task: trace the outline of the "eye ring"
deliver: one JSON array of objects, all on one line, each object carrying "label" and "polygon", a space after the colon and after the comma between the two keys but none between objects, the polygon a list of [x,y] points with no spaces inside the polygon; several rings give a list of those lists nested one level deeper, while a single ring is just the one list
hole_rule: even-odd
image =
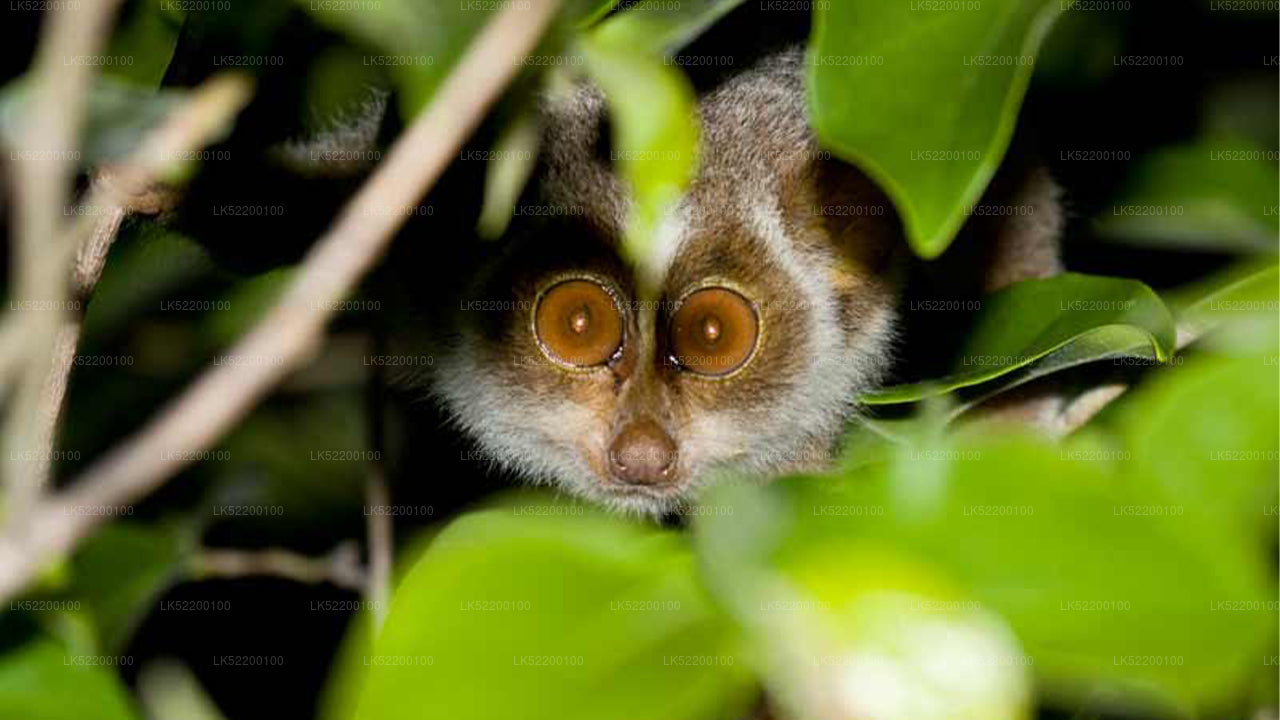
[{"label": "eye ring", "polygon": [[668,358],[680,368],[699,378],[709,380],[723,380],[733,377],[750,365],[758,351],[763,331],[763,324],[757,304],[738,288],[724,282],[709,282],[691,289],[681,298],[670,318],[668,330]]},{"label": "eye ring", "polygon": [[598,276],[588,274],[558,275],[547,281],[538,293],[529,316],[530,331],[544,356],[562,369],[583,373],[597,371],[620,356],[627,339],[627,321],[619,291],[609,282]]}]

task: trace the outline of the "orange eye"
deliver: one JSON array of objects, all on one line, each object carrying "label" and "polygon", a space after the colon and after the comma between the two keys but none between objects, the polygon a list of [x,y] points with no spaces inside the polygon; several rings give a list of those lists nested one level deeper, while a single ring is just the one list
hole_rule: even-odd
[{"label": "orange eye", "polygon": [[598,365],[608,361],[617,351],[623,340],[623,319],[613,296],[598,283],[585,280],[570,280],[555,285],[543,294],[535,311],[535,330],[543,350],[553,359],[563,363],[583,367]]},{"label": "orange eye", "polygon": [[671,341],[672,353],[681,366],[699,374],[716,376],[730,373],[742,366],[751,356],[756,345],[758,333],[758,320],[755,310],[748,300],[736,292],[721,288],[709,288],[694,292],[684,300],[675,314],[671,325]]}]

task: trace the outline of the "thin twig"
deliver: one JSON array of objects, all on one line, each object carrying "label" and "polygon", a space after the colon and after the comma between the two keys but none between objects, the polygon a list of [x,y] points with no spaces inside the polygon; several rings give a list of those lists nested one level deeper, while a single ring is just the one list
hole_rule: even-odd
[{"label": "thin twig", "polygon": [[[369,574],[366,596],[370,603],[374,635],[380,630],[388,609],[393,559],[393,526],[391,513],[384,511],[391,501],[383,460],[385,456],[385,407],[384,396],[386,380],[383,364],[374,363],[367,379],[367,404],[370,446],[374,453],[366,475],[366,497],[367,539]],[[386,353],[386,335],[383,327],[375,322],[371,337],[371,354],[377,358]]]},{"label": "thin twig", "polygon": [[315,558],[278,548],[258,550],[220,549],[204,548],[192,558],[192,569],[197,579],[257,576],[273,576],[308,584],[330,583],[359,593],[365,589],[367,580],[364,568],[360,566],[358,549],[354,541],[348,541],[339,545],[325,557]]},{"label": "thin twig", "polygon": [[518,57],[531,51],[558,5],[558,0],[535,0],[504,9],[483,31],[441,87],[429,108],[409,127],[388,156],[309,253],[282,299],[234,348],[130,440],[84,472],[63,495],[42,505],[28,535],[0,537],[0,598],[12,597],[47,563],[67,552],[102,519],[76,508],[133,502],[156,488],[187,463],[185,459],[210,446],[292,368],[303,362],[317,345],[334,303],[346,297],[384,251],[405,216],[396,210],[413,204],[428,190],[516,72]]},{"label": "thin twig", "polygon": [[393,553],[392,518],[390,513],[380,511],[389,504],[389,495],[386,478],[380,461],[374,461],[369,468],[366,480],[366,502],[369,509],[367,531],[369,573],[366,597],[370,603],[375,634],[381,627],[389,606]]}]

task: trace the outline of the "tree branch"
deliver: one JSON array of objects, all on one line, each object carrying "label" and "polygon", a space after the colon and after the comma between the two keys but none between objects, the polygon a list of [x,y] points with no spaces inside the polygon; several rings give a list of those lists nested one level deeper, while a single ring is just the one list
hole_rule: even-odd
[{"label": "tree branch", "polygon": [[0,538],[0,598],[13,596],[49,561],[67,552],[102,519],[76,510],[84,506],[131,503],[153,490],[188,462],[183,459],[209,447],[238,419],[248,412],[257,400],[315,349],[333,304],[346,296],[382,253],[405,217],[391,210],[413,204],[428,190],[519,68],[516,59],[532,50],[558,4],[558,0],[534,0],[505,9],[484,29],[439,90],[429,108],[416,119],[329,230],[310,251],[281,301],[236,346],[134,437],[84,472],[65,493],[39,507],[29,533]]},{"label": "tree branch", "polygon": [[62,255],[61,205],[70,197],[76,169],[76,141],[84,121],[84,111],[97,64],[91,60],[103,49],[119,0],[99,0],[82,7],[60,7],[47,12],[33,72],[32,96],[21,119],[20,152],[15,154],[13,185],[15,196],[13,262],[13,299],[23,304],[10,313],[15,329],[0,331],[0,339],[22,345],[6,347],[0,358],[15,363],[20,375],[4,421],[6,516],[11,525],[26,521],[45,484],[42,439],[48,432],[43,419],[37,419],[48,393],[48,372],[69,315],[68,290]]},{"label": "tree branch", "polygon": [[192,559],[193,570],[198,579],[256,576],[273,576],[308,584],[328,582],[340,587],[362,593],[368,584],[365,571],[359,562],[359,551],[354,541],[348,541],[338,545],[324,558],[315,558],[278,548],[259,550],[241,550],[205,548]]}]

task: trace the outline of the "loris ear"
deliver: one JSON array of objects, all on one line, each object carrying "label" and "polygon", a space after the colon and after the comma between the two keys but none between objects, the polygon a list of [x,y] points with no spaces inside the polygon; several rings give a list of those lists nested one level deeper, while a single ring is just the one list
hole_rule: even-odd
[{"label": "loris ear", "polygon": [[913,269],[908,295],[917,299],[961,300],[978,298],[1019,281],[1050,277],[1063,271],[1060,246],[1064,220],[1060,189],[1043,166],[1012,151],[979,202],[966,210],[968,220],[946,252],[936,260],[916,262]]},{"label": "loris ear", "polygon": [[957,242],[960,247],[976,254],[984,292],[989,293],[1019,281],[1049,277],[1062,272],[1060,242],[1064,221],[1060,189],[1043,166],[1026,161],[1015,161],[1002,168],[979,204],[971,208],[971,217]]},{"label": "loris ear", "polygon": [[891,201],[875,183],[854,166],[834,158],[828,151],[820,150],[815,145],[795,162],[782,184],[783,198],[789,208],[789,214],[811,231],[807,237],[820,237],[842,254],[845,261],[866,274],[895,285],[900,279],[898,270],[906,251],[901,224]]}]

